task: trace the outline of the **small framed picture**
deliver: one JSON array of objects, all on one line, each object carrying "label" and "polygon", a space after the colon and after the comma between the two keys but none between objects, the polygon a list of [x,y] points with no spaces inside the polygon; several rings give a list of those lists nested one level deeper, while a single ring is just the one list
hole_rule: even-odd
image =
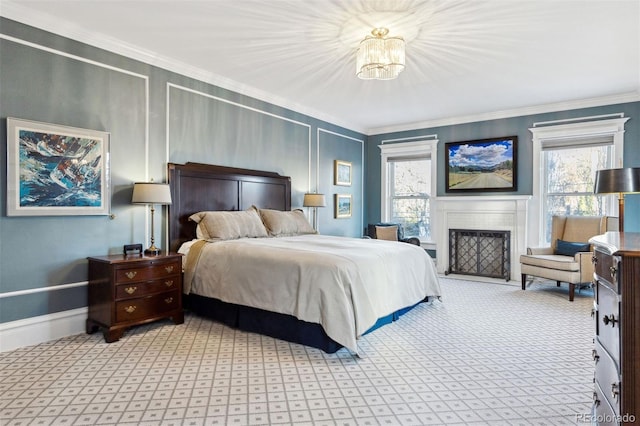
[{"label": "small framed picture", "polygon": [[342,186],[351,186],[351,178],[352,164],[353,163],[339,160],[334,160],[334,184]]},{"label": "small framed picture", "polygon": [[349,194],[335,194],[335,218],[347,218],[352,216],[352,196]]},{"label": "small framed picture", "polygon": [[7,125],[7,216],[104,215],[108,215],[110,208],[109,144],[110,135],[106,132],[12,118],[8,117]]}]

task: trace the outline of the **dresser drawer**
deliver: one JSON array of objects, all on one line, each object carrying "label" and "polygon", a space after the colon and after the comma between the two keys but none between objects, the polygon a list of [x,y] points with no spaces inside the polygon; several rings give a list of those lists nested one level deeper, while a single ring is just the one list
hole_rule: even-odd
[{"label": "dresser drawer", "polygon": [[620,389],[620,384],[619,365],[601,345],[597,338],[595,341],[594,356],[596,364],[595,367],[595,381],[604,397],[608,402],[616,413],[619,413]]},{"label": "dresser drawer", "polygon": [[180,291],[173,291],[140,298],[129,299],[116,302],[116,322],[126,322],[138,320],[160,315],[180,308]]},{"label": "dresser drawer", "polygon": [[122,284],[116,285],[116,300],[136,298],[153,294],[170,291],[176,289],[179,284],[179,277],[175,276],[169,276],[167,277],[151,281]]},{"label": "dresser drawer", "polygon": [[594,393],[593,414],[592,420],[595,421],[591,424],[596,424],[600,426],[618,426],[619,424],[617,420],[618,418],[617,414],[604,395],[603,391],[596,382]]},{"label": "dresser drawer", "polygon": [[612,356],[617,365],[620,361],[620,326],[619,303],[619,296],[615,291],[598,280],[596,284],[597,312],[596,317],[597,325],[596,330],[597,338]]},{"label": "dresser drawer", "polygon": [[618,263],[617,258],[596,249],[594,252],[595,262],[594,266],[595,272],[599,279],[606,285],[614,289],[617,294],[619,292],[617,280],[617,273]]},{"label": "dresser drawer", "polygon": [[116,283],[122,283],[144,281],[166,277],[171,275],[175,275],[181,272],[181,262],[171,261],[173,262],[148,262],[135,267],[125,268],[118,268],[116,271]]}]

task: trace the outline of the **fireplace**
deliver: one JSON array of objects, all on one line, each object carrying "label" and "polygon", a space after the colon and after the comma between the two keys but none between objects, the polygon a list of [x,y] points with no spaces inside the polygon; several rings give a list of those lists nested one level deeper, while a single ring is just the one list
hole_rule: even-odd
[{"label": "fireplace", "polygon": [[490,230],[449,229],[449,267],[445,274],[451,273],[501,278],[510,281],[510,231]]},{"label": "fireplace", "polygon": [[[509,271],[503,277],[520,277],[520,264],[517,260],[520,254],[526,252],[527,240],[528,207],[531,197],[520,195],[508,195],[463,196],[454,196],[438,197],[435,204],[436,213],[434,230],[436,242],[436,264],[438,273],[444,274],[450,272],[449,234],[451,230],[486,231],[508,231],[508,240],[509,262],[506,267]],[[503,278],[502,274],[495,273],[499,276]]]}]

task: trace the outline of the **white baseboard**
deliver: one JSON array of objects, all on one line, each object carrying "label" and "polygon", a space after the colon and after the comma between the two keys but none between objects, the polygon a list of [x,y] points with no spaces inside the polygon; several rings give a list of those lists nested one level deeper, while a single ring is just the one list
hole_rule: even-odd
[{"label": "white baseboard", "polygon": [[80,333],[86,332],[85,325],[88,312],[88,308],[84,307],[76,309],[35,317],[4,323],[0,324],[0,352],[4,352],[23,347],[42,343]]}]

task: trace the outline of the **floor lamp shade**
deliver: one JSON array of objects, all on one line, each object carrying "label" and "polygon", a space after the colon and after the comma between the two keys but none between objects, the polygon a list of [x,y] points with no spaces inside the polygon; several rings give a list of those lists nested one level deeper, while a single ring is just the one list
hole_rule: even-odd
[{"label": "floor lamp shade", "polygon": [[640,168],[619,168],[615,169],[609,169],[597,170],[596,175],[594,189],[594,194],[600,194],[619,193],[619,231],[624,232],[624,194],[629,193],[636,193],[640,192]]},{"label": "floor lamp shade", "polygon": [[154,219],[155,205],[170,205],[172,202],[170,189],[168,184],[158,183],[135,183],[131,202],[134,204],[143,204],[151,206],[151,244],[149,248],[145,250],[145,254],[157,255],[161,250],[154,245]]}]

